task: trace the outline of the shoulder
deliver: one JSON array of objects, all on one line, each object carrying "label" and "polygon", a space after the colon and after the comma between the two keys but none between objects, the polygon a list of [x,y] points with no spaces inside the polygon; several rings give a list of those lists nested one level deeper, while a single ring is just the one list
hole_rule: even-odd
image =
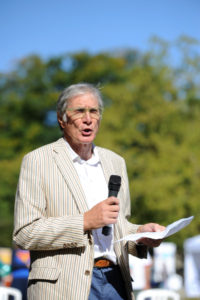
[{"label": "shoulder", "polygon": [[24,160],[29,159],[43,158],[45,157],[47,158],[48,156],[53,154],[55,148],[56,149],[58,148],[56,147],[62,146],[63,142],[63,138],[60,138],[60,139],[54,142],[47,144],[35,149],[30,152],[26,154],[25,153]]},{"label": "shoulder", "polygon": [[97,146],[96,147],[98,152],[100,156],[102,155],[107,158],[111,160],[119,161],[120,162],[124,162],[124,158],[122,156],[111,150]]}]

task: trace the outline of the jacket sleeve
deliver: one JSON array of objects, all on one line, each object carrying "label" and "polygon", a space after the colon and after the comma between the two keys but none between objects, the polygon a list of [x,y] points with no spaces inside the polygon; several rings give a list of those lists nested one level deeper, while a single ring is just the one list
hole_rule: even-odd
[{"label": "jacket sleeve", "polygon": [[65,248],[84,247],[87,242],[87,234],[84,234],[83,225],[83,215],[78,213],[75,215],[51,216],[47,216],[47,202],[46,200],[48,196],[44,190],[44,175],[41,169],[39,160],[33,155],[28,154],[23,158],[17,189],[15,203],[14,226],[13,239],[16,243],[19,246],[23,249],[34,250],[53,250]]},{"label": "jacket sleeve", "polygon": [[[140,225],[134,224],[128,221],[128,219],[131,213],[131,202],[130,197],[129,184],[126,166],[125,161],[124,162],[123,172],[124,184],[124,208],[123,206],[124,215],[126,219],[126,231],[125,235],[133,234],[137,232],[137,230]],[[136,252],[137,257],[141,258],[145,258],[147,257],[147,253],[148,247],[144,245],[141,245],[131,241],[128,241],[127,245],[128,253],[134,255],[135,255]]]}]

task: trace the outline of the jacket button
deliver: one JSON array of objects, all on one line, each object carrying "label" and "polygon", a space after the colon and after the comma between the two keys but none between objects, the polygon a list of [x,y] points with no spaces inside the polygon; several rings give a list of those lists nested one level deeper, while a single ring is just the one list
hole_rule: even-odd
[{"label": "jacket button", "polygon": [[85,273],[86,276],[89,276],[90,275],[90,271],[88,270],[86,270]]}]

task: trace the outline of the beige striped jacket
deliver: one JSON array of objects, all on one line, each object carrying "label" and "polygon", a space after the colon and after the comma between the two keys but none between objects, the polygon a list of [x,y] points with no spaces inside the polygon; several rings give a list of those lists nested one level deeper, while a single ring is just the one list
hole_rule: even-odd
[{"label": "beige striped jacket", "polygon": [[[31,152],[25,156],[22,162],[15,202],[15,213],[13,238],[16,244],[23,249],[30,249],[31,259],[31,263],[29,275],[28,300],[85,300],[89,297],[93,266],[93,238],[91,232],[84,233],[83,228],[83,215],[88,209],[84,193],[77,173],[68,152],[64,139],[62,138],[55,142],[44,146]],[[130,213],[130,203],[128,181],[125,162],[123,158],[111,151],[103,148],[97,147],[102,166],[107,183],[111,174],[120,175],[122,178],[122,183],[118,197],[120,201],[120,212],[117,223],[114,230],[114,237],[116,240],[137,230],[138,225],[133,225],[127,221],[127,217]],[[137,255],[135,244],[129,244],[126,242],[115,243],[115,251],[126,285],[128,299],[134,299],[131,284],[128,262],[128,252]]]}]

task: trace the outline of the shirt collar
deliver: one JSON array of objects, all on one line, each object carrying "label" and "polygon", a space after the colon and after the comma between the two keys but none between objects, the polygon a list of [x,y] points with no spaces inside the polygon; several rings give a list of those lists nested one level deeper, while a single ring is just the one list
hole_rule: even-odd
[{"label": "shirt collar", "polygon": [[73,162],[77,162],[81,164],[85,164],[83,163],[90,165],[96,165],[101,162],[100,161],[99,157],[98,152],[95,145],[93,143],[92,147],[93,153],[92,152],[92,157],[90,159],[86,160],[81,159],[81,158],[71,147],[69,143],[65,140],[66,142],[66,144],[70,154],[71,159],[72,157]]}]

